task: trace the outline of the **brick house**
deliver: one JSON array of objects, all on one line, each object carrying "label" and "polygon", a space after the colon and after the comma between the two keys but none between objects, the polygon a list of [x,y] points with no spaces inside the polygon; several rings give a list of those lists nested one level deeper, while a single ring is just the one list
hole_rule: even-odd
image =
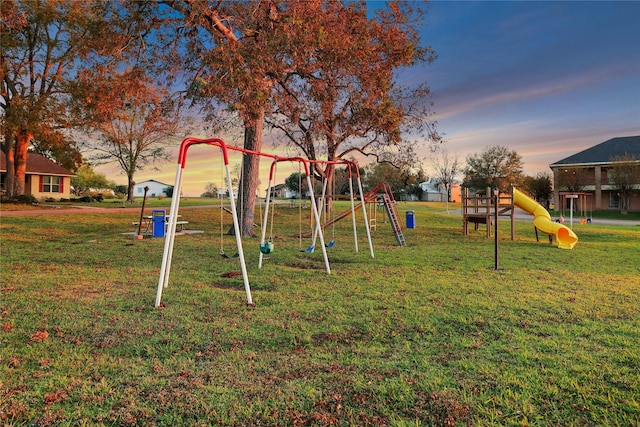
[{"label": "brick house", "polygon": [[[549,165],[553,173],[554,201],[556,208],[562,207],[566,209],[568,206],[566,194],[577,194],[590,205],[586,209],[601,210],[617,210],[621,208],[620,193],[628,195],[627,211],[640,211],[640,136],[630,136],[613,138]],[[625,175],[632,179],[624,185],[619,177],[623,167],[630,168],[631,172]],[[626,157],[624,163],[618,160]]]},{"label": "brick house", "polygon": [[[40,200],[51,198],[56,199],[70,199],[71,178],[75,176],[74,173],[39,154],[31,152],[27,154],[25,184],[25,194],[31,195]],[[6,160],[6,156],[4,152],[0,152],[0,190],[2,194],[6,193],[5,185],[7,169]]]}]

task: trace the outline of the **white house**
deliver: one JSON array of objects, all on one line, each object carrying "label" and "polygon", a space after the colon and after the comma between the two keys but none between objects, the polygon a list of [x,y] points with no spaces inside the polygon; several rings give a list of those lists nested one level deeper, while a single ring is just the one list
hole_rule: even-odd
[{"label": "white house", "polygon": [[144,188],[148,187],[149,189],[146,196],[151,197],[166,196],[166,189],[172,186],[155,180],[147,180],[140,183],[136,183],[134,186],[133,193],[134,197],[144,197]]},{"label": "white house", "polygon": [[[289,199],[294,198],[298,198],[299,196],[298,192],[290,190],[285,184],[278,184],[271,187],[271,198],[284,198]],[[266,195],[266,190],[265,193]]]},{"label": "white house", "polygon": [[423,191],[423,194],[421,198],[423,201],[438,202],[443,202],[447,201],[447,194],[444,186],[430,179],[429,181],[423,182],[419,184]]}]

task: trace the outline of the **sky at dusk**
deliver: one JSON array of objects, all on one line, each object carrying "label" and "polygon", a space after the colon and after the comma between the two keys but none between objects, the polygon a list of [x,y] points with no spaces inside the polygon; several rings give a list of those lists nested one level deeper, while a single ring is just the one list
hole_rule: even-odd
[{"label": "sky at dusk", "polygon": [[449,151],[464,160],[469,153],[481,152],[487,146],[502,145],[515,150],[522,156],[526,174],[549,171],[548,165],[613,137],[640,135],[640,2],[477,2],[437,1],[430,3],[427,26],[422,32],[424,42],[430,44],[438,54],[438,60],[424,71],[432,91],[439,131],[445,134]]},{"label": "sky at dusk", "polygon": [[[436,1],[429,3],[427,18],[421,30],[423,44],[432,46],[439,58],[431,65],[406,71],[400,75],[405,85],[426,81],[432,90],[435,118],[451,155],[456,155],[462,163],[467,156],[495,145],[505,146],[518,152],[522,157],[526,174],[550,171],[547,165],[613,137],[640,135],[640,1],[509,2]],[[193,196],[201,194],[206,183],[222,181],[219,172],[212,172],[217,155],[208,156],[205,151],[187,162],[182,194]],[[136,182],[155,179],[172,185],[175,180],[175,159],[156,170],[149,168],[137,173]],[[123,176],[113,176],[113,168],[95,168],[120,184],[126,180]],[[427,174],[433,169],[428,160],[423,163]],[[267,170],[270,162],[264,159],[262,169]],[[283,182],[286,174],[277,181]]]}]

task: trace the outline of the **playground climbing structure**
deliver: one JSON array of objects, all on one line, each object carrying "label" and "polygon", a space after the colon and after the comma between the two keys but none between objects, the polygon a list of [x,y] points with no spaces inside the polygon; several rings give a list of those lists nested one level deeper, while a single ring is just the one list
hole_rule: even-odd
[{"label": "playground climbing structure", "polygon": [[497,217],[509,217],[511,226],[511,240],[514,240],[515,228],[515,207],[521,209],[534,217],[534,228],[537,239],[538,231],[548,234],[551,243],[555,239],[557,246],[562,249],[572,249],[578,241],[576,234],[568,227],[558,222],[552,221],[549,213],[544,207],[527,195],[512,187],[510,193],[500,194],[496,197],[491,194],[491,189],[487,188],[485,194],[469,194],[468,189],[464,188],[462,196],[463,234],[468,236],[470,223],[474,225],[476,232],[481,224],[485,224],[487,237],[491,235],[491,223],[497,211]]},{"label": "playground climbing structure", "polygon": [[479,193],[469,194],[468,188],[463,188],[462,195],[463,235],[469,235],[469,224],[474,224],[474,231],[478,231],[480,225],[484,224],[486,227],[486,237],[491,237],[491,226],[492,220],[495,216],[495,209],[498,209],[498,217],[507,217],[510,221],[511,240],[514,240],[515,232],[515,227],[514,218],[515,214],[513,197],[513,193],[500,193],[497,198],[492,194],[492,190],[488,188],[483,192]]},{"label": "playground climbing structure", "polygon": [[402,229],[397,208],[397,204],[395,200],[389,184],[385,182],[381,182],[374,187],[368,194],[370,198],[383,205],[389,219],[396,241],[399,246],[406,246],[406,243]]}]

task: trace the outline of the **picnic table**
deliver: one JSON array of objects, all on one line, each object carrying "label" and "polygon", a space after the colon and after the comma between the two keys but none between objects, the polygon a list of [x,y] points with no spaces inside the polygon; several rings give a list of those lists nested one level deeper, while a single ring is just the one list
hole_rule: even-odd
[{"label": "picnic table", "polygon": [[[141,227],[139,221],[133,222],[130,224],[134,227],[134,231],[137,232],[139,227],[141,234],[150,234],[152,230],[153,216],[149,215],[142,216],[142,223]],[[181,215],[177,215],[176,230],[178,232],[183,231],[186,224],[189,222],[181,220],[180,221]],[[168,225],[169,217],[168,214],[165,218],[165,227]]]}]

